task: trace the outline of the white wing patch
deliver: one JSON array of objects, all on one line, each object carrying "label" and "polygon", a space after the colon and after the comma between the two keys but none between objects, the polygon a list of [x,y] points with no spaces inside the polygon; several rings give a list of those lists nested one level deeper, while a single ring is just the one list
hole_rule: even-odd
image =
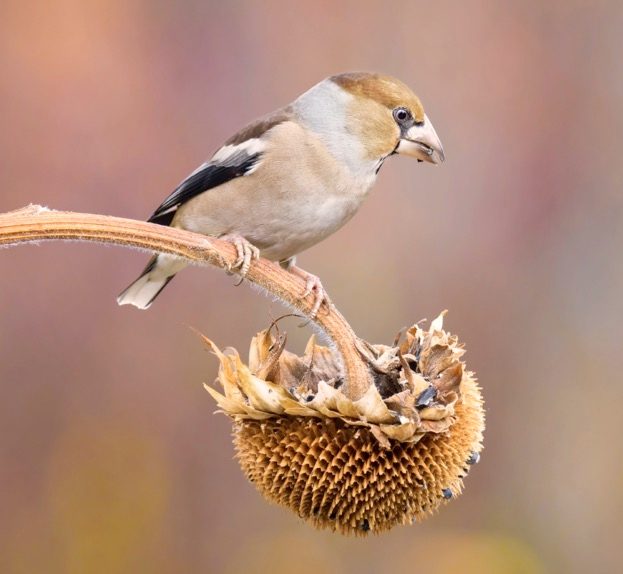
[{"label": "white wing patch", "polygon": [[255,155],[262,152],[266,149],[266,143],[258,138],[253,138],[236,145],[226,145],[220,148],[213,156],[209,163],[216,164],[227,164],[229,159],[238,156],[238,154],[243,153],[249,156]]}]

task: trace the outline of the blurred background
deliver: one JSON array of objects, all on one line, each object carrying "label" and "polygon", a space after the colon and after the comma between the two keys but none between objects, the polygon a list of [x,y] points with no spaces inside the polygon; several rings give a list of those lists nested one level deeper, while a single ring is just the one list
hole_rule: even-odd
[{"label": "blurred background", "polygon": [[[342,231],[298,258],[303,267],[320,276],[333,299],[360,335],[369,341],[389,343],[400,328],[449,308],[446,326],[468,344],[467,365],[478,373],[486,397],[487,429],[482,460],[466,480],[465,494],[424,523],[361,540],[313,530],[288,511],[267,504],[244,479],[233,457],[229,420],[219,414],[201,383],[214,381],[217,364],[188,326],[195,327],[223,347],[231,345],[245,352],[251,337],[285,309],[215,269],[184,270],[147,313],[116,305],[114,296],[138,274],[148,257],[142,253],[87,244],[49,244],[2,250],[0,259],[0,571],[9,573],[224,572],[461,572],[473,573],[612,572],[620,570],[623,469],[622,422],[623,163],[620,158],[623,121],[623,5],[619,0],[443,3],[363,0],[338,2],[65,0],[53,3],[4,0],[0,5],[0,212],[34,202],[56,208],[146,219],[173,187],[246,122],[287,102],[325,76],[345,70],[377,70],[398,76],[417,91],[445,146],[448,161],[438,168],[395,157],[383,167],[377,186],[359,214]],[[300,350],[310,333],[294,320],[285,323],[292,350]]]}]

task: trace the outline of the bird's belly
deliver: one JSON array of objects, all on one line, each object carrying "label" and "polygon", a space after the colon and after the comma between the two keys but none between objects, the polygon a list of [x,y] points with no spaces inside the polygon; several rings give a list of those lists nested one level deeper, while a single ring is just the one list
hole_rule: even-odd
[{"label": "bird's belly", "polygon": [[241,234],[251,242],[259,247],[263,257],[279,261],[287,259],[305,250],[326,238],[345,224],[356,212],[361,202],[352,197],[326,196],[320,201],[286,202],[274,204],[264,214],[261,220],[245,229]]},{"label": "bird's belly", "polygon": [[363,201],[365,193],[330,193],[325,188],[313,194],[308,190],[296,192],[292,190],[279,194],[262,193],[258,190],[248,190],[243,194],[223,190],[211,190],[203,194],[200,209],[195,209],[198,201],[190,201],[179,210],[174,221],[174,226],[209,235],[239,234],[258,247],[262,256],[275,261],[285,260],[307,249],[329,236],[351,219]]}]

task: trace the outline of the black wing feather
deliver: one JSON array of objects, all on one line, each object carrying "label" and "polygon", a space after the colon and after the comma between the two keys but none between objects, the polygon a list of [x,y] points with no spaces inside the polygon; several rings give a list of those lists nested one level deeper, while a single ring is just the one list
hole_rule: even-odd
[{"label": "black wing feather", "polygon": [[147,221],[163,225],[170,225],[178,207],[201,193],[219,186],[237,177],[245,175],[257,162],[260,158],[260,153],[249,155],[242,150],[227,158],[225,163],[208,163],[201,169],[184,180],[165,200],[151,216]]}]

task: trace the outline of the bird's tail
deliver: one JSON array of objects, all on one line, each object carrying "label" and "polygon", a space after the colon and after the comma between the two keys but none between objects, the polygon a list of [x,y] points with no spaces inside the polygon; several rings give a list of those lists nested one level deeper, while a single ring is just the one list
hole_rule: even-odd
[{"label": "bird's tail", "polygon": [[169,255],[157,254],[152,257],[148,264],[139,277],[122,292],[117,298],[117,304],[122,305],[130,304],[140,309],[147,309],[158,295],[173,278],[177,272],[184,268],[188,264],[180,259]]}]

